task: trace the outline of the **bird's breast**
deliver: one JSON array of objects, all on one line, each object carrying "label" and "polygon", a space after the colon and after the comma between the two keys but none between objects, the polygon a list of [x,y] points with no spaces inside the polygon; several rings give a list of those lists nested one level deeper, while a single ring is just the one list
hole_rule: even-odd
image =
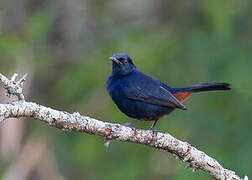
[{"label": "bird's breast", "polygon": [[[125,114],[130,117],[138,119],[150,120],[154,120],[164,115],[165,114],[167,114],[173,110],[173,108],[162,106],[160,106],[141,101],[136,100],[128,98],[126,94],[130,91],[132,94],[132,86],[135,87],[137,86],[135,85],[141,83],[146,89],[149,85],[145,82],[150,82],[149,78],[143,78],[142,75],[137,72],[129,76],[122,78],[116,78],[112,76],[109,77],[107,81],[107,89],[112,99],[120,110]],[[152,88],[149,89],[152,90]]]}]

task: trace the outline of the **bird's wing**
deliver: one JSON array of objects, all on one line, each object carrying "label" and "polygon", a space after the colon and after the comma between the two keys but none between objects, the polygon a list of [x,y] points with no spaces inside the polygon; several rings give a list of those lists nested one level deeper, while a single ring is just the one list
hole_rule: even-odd
[{"label": "bird's wing", "polygon": [[126,86],[129,88],[124,88],[124,92],[126,96],[130,99],[131,99],[148,103],[161,106],[165,106],[170,107],[184,109],[185,111],[186,107],[183,104],[166,89],[159,83],[155,82],[156,83],[148,82],[149,83],[145,82],[146,83],[140,82],[134,82],[136,83],[131,83]]}]

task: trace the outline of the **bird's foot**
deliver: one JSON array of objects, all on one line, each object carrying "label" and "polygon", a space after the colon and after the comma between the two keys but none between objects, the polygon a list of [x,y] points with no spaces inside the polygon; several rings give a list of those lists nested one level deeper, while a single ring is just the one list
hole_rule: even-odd
[{"label": "bird's foot", "polygon": [[136,128],[132,126],[126,126],[132,129],[134,131],[136,131]]},{"label": "bird's foot", "polygon": [[138,119],[134,120],[129,122],[127,122],[121,125],[131,128],[133,131],[136,131],[136,128],[132,127],[133,123],[134,125],[135,123],[140,121],[141,120],[136,120]]},{"label": "bird's foot", "polygon": [[133,124],[131,122],[127,122],[121,125],[128,127],[133,127],[131,125]]},{"label": "bird's foot", "polygon": [[152,131],[153,135],[155,135],[156,136],[158,132],[159,131],[151,127],[149,130]]}]

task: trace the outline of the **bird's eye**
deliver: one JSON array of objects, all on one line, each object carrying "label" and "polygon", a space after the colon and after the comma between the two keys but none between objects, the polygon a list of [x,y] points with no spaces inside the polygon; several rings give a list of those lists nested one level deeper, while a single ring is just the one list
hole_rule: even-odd
[{"label": "bird's eye", "polygon": [[127,59],[121,58],[119,58],[119,62],[120,61],[125,64],[129,63],[128,62]]}]

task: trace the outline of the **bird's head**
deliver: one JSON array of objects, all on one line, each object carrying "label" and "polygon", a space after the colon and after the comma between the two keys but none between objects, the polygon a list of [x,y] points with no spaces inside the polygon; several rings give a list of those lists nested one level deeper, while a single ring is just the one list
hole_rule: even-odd
[{"label": "bird's head", "polygon": [[132,60],[127,54],[121,53],[120,54],[116,54],[109,58],[111,61],[112,59],[112,65],[113,73],[120,75],[126,75],[132,72],[135,67],[135,65],[134,65]]}]

